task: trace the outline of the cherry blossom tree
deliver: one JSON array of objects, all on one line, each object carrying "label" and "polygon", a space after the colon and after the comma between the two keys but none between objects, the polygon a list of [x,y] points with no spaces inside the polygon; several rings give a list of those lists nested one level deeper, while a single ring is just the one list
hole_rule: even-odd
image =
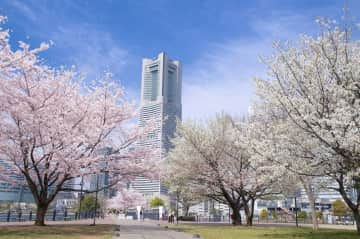
[{"label": "cherry blossom tree", "polygon": [[[196,192],[190,185],[189,187],[189,182],[184,178],[180,178],[178,174],[174,173],[173,164],[169,164],[166,159],[163,166],[164,172],[162,173],[162,177],[169,191],[172,195],[176,197],[176,203],[180,203],[182,211],[185,216],[188,216],[189,211],[190,207],[199,203],[203,199],[201,195]],[[178,205],[176,205],[177,211],[178,209]],[[178,215],[178,210],[177,213]]]},{"label": "cherry blossom tree", "polygon": [[[321,19],[319,21],[322,31],[316,38],[309,36],[302,36],[299,43],[294,47],[288,44],[284,46],[278,43],[275,44],[276,53],[271,57],[264,60],[269,70],[269,80],[256,79],[257,89],[262,104],[270,106],[274,111],[283,113],[285,117],[288,133],[283,134],[286,143],[294,145],[293,139],[300,143],[301,148],[305,143],[315,146],[303,152],[307,154],[301,154],[300,158],[305,160],[305,165],[299,160],[295,160],[293,164],[298,163],[303,166],[302,174],[312,176],[324,176],[332,178],[338,185],[332,188],[339,192],[353,213],[357,226],[358,233],[360,234],[360,216],[359,212],[360,200],[360,130],[360,41],[350,39],[350,29],[341,30],[334,22]],[[291,132],[294,127],[300,133],[296,138]],[[323,168],[320,172],[314,172],[313,169]],[[353,190],[357,191],[355,197],[351,194]]]},{"label": "cherry blossom tree", "polygon": [[[259,155],[254,147],[254,143],[264,131],[262,131],[262,125],[256,125],[259,123],[249,118],[238,119],[235,121],[230,118],[238,137],[238,142],[240,142],[246,150],[248,154],[247,165],[245,168],[248,173],[247,177],[243,180],[243,184],[241,194],[243,208],[246,216],[247,225],[251,226],[253,221],[255,201],[258,199],[267,199],[282,196],[289,183],[291,184],[293,181],[289,180],[288,174],[283,170],[281,170],[272,162],[262,155]],[[260,137],[262,140],[263,136]]]},{"label": "cherry blossom tree", "polygon": [[[104,80],[91,86],[85,86],[80,77],[74,70],[54,69],[43,64],[36,54],[48,48],[48,44],[43,44],[38,48],[31,50],[28,44],[20,42],[19,48],[14,52],[9,44],[9,31],[0,29],[0,143],[1,173],[1,179],[17,184],[19,180],[13,180],[14,176],[22,177],[33,195],[37,208],[35,224],[40,226],[44,225],[45,214],[50,204],[60,192],[76,190],[69,185],[78,177],[87,177],[104,172],[111,174],[112,181],[106,187],[116,186],[129,181],[136,176],[142,175],[150,178],[155,176],[157,162],[151,160],[152,151],[138,146],[137,142],[146,134],[146,128],[127,127],[126,123],[135,116],[136,110],[133,105],[126,102],[123,98],[124,93],[121,87],[111,82],[110,75],[107,74]],[[96,152],[105,146],[114,148],[115,153],[105,157]],[[1,17],[2,22],[6,19]]]},{"label": "cherry blossom tree", "polygon": [[243,132],[239,133],[235,126],[233,121],[229,116],[221,115],[215,119],[203,124],[192,122],[187,122],[180,125],[177,130],[178,134],[174,141],[174,148],[168,156],[168,161],[171,174],[186,181],[188,186],[201,195],[229,205],[233,212],[233,224],[242,224],[241,220],[240,209],[244,207],[247,218],[247,224],[251,226],[255,200],[272,192],[270,185],[274,180],[262,177],[269,174],[265,173],[266,167],[259,162],[251,161],[247,146],[247,135]]},{"label": "cherry blossom tree", "polygon": [[124,189],[117,192],[116,196],[111,198],[107,200],[106,204],[106,208],[110,210],[114,210],[117,212],[124,212],[126,213],[128,209],[135,208],[138,206],[144,206],[146,205],[146,201],[143,195],[137,191],[133,189]]},{"label": "cherry blossom tree", "polygon": [[319,175],[324,175],[323,167],[316,164],[316,153],[319,149],[318,145],[308,138],[294,126],[288,125],[289,121],[287,121],[283,114],[279,114],[276,110],[271,109],[267,106],[262,105],[259,107],[254,107],[254,111],[256,115],[253,115],[252,127],[251,146],[254,152],[253,157],[255,158],[259,157],[265,160],[269,161],[269,165],[272,165],[273,169],[282,175],[283,179],[281,185],[278,185],[284,196],[291,196],[293,190],[289,189],[297,185],[301,186],[304,190],[307,196],[310,206],[313,222],[313,229],[318,230],[318,223],[316,219],[316,214],[315,203],[318,193],[325,188],[328,183],[329,179],[325,177],[319,177]]},{"label": "cherry blossom tree", "polygon": [[174,191],[171,191],[176,195],[176,199],[178,203],[179,203],[181,207],[180,207],[184,216],[189,216],[189,213],[190,207],[195,205],[201,202],[202,197],[198,194],[193,192],[192,188],[179,185]]}]

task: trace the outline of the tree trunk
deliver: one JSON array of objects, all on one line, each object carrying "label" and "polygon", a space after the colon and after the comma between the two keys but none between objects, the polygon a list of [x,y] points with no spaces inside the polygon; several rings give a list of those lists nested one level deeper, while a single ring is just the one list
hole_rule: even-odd
[{"label": "tree trunk", "polygon": [[315,196],[312,187],[312,179],[306,179],[300,178],[300,180],[302,183],[304,187],[306,194],[308,198],[311,212],[313,227],[314,230],[318,230],[319,228],[317,219],[316,215],[315,202]]},{"label": "tree trunk", "polygon": [[240,209],[240,207],[233,205],[232,204],[231,208],[233,212],[232,215],[232,224],[235,225],[241,225],[242,223]]},{"label": "tree trunk", "polygon": [[356,203],[353,202],[347,192],[345,188],[344,175],[340,175],[336,180],[339,186],[338,190],[347,205],[351,210],[353,213],[354,219],[356,223],[357,231],[358,234],[360,235],[360,187],[359,188],[360,182],[360,178],[358,177],[354,177],[353,179],[357,196]]},{"label": "tree trunk", "polygon": [[317,217],[316,212],[315,205],[315,201],[313,201],[310,203],[311,211],[312,218],[313,228],[314,230],[318,230],[319,229]]},{"label": "tree trunk", "polygon": [[45,204],[38,204],[37,207],[35,223],[36,226],[45,226],[45,218],[47,210],[49,205]]},{"label": "tree trunk", "polygon": [[252,226],[253,224],[254,207],[255,200],[253,199],[252,199],[250,201],[251,206],[250,204],[250,208],[248,208],[247,220],[247,224],[248,226]]},{"label": "tree trunk", "polygon": [[242,198],[242,202],[244,209],[244,210],[246,217],[246,225],[248,226],[252,226],[253,219],[254,205],[255,200],[252,198],[246,198],[244,195]]},{"label": "tree trunk", "polygon": [[247,226],[252,226],[253,218],[253,216],[252,215],[248,215],[246,218],[246,222]]},{"label": "tree trunk", "polygon": [[353,211],[355,210],[351,211],[353,212],[353,214],[356,225],[358,235],[360,235],[360,211],[358,210]]},{"label": "tree trunk", "polygon": [[251,226],[252,222],[251,215],[248,203],[247,201],[243,200],[244,210],[246,218],[246,224],[247,226]]}]

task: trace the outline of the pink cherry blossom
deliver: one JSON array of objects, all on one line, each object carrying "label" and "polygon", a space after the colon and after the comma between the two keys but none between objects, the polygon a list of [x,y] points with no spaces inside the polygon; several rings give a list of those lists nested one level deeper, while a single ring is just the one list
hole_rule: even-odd
[{"label": "pink cherry blossom", "polygon": [[[75,189],[69,185],[81,176],[85,178],[103,172],[109,172],[111,183],[105,187],[118,187],[140,175],[150,178],[156,177],[158,162],[152,156],[154,152],[151,148],[142,148],[138,143],[151,129],[151,125],[143,127],[130,127],[128,122],[134,119],[136,112],[135,106],[125,101],[123,88],[113,82],[110,74],[106,74],[103,80],[90,85],[85,83],[79,74],[73,70],[55,69],[40,63],[37,53],[49,48],[48,44],[42,43],[39,48],[31,49],[26,43],[20,42],[17,50],[13,51],[9,43],[9,31],[0,29],[0,138],[1,180],[6,180],[15,183],[13,176],[22,177],[29,188],[37,205],[36,225],[44,225],[44,215],[50,204],[61,191],[70,191]],[[113,152],[109,155],[103,155],[99,153],[104,147],[111,147]],[[5,21],[1,16],[0,21]]]}]

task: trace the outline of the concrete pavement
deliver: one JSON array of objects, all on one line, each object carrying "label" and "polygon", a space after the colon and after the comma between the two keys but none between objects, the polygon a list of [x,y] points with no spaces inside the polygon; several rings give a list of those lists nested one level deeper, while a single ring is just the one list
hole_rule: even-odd
[{"label": "concrete pavement", "polygon": [[[176,231],[165,228],[166,224],[161,223],[161,224],[155,221],[144,221],[140,222],[127,220],[118,220],[117,224],[120,225],[120,231],[116,231],[115,234],[114,239],[192,239],[193,237],[192,235],[181,232]],[[118,232],[120,236],[115,236]]]},{"label": "concrete pavement", "polygon": [[[113,216],[109,216],[104,219],[97,219],[96,222],[98,224],[107,224],[120,225],[120,231],[115,231],[113,239],[193,239],[192,235],[187,234],[164,228],[166,227],[167,223],[155,221],[142,221],[140,222],[132,220],[120,220]],[[89,220],[67,221],[47,221],[46,224],[51,225],[64,225],[68,224],[70,225],[79,224],[90,225],[94,220],[88,219]],[[3,221],[0,225],[0,231],[2,226],[8,226],[33,225],[35,222],[11,222],[7,223]],[[120,236],[116,236],[119,232]]]}]

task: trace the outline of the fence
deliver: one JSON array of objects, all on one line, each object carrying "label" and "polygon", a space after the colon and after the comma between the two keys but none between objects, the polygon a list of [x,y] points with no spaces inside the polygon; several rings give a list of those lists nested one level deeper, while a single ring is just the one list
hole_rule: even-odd
[{"label": "fence", "polygon": [[[78,213],[79,212],[70,212],[64,211],[50,210],[46,215],[45,220],[50,221],[66,221],[84,219],[94,218],[95,215],[95,211],[90,211]],[[30,221],[34,221],[36,217],[36,213],[31,211],[9,211],[4,213],[0,213],[0,222],[13,222]],[[98,212],[96,216],[99,217],[103,217],[103,214]]]},{"label": "fence", "polygon": [[[254,216],[253,220],[253,224],[285,224],[283,223],[290,224],[295,224],[296,222],[295,216],[289,217],[283,217],[279,216],[275,218],[267,217],[269,218],[261,218],[258,216]],[[231,223],[230,217],[226,215],[219,216],[221,215],[209,216],[196,216],[195,214],[193,221],[199,223]],[[335,224],[350,225],[354,225],[355,223],[354,219],[350,217],[340,219],[336,219],[334,216],[330,221],[327,217],[322,217],[324,218],[318,219],[318,223],[321,224]],[[312,220],[311,217],[307,217],[309,218],[298,218],[298,223],[301,224],[312,224]],[[242,215],[242,222],[246,224],[246,217]]]},{"label": "fence", "polygon": [[[144,209],[141,216],[142,217],[141,219],[159,220],[159,210],[157,209]],[[135,210],[129,210],[126,214],[126,216],[130,216],[135,220],[139,219],[138,218],[137,211]]]},{"label": "fence", "polygon": [[[265,223],[269,223],[273,224],[280,223],[288,223],[295,224],[296,220],[294,216],[290,217],[284,217],[270,218],[266,218],[254,217],[253,223],[260,223],[258,224]],[[337,224],[350,225],[354,225],[355,223],[354,219],[351,217],[344,218],[340,219],[340,218],[333,217],[332,216],[330,220],[328,217],[323,217],[318,219],[318,223],[321,224]],[[301,224],[313,224],[311,216],[306,218],[298,218],[298,223]]]},{"label": "fence", "polygon": [[229,222],[229,218],[228,216],[220,215],[216,215],[212,216],[194,216],[195,221],[200,222],[198,223],[205,222]]}]

